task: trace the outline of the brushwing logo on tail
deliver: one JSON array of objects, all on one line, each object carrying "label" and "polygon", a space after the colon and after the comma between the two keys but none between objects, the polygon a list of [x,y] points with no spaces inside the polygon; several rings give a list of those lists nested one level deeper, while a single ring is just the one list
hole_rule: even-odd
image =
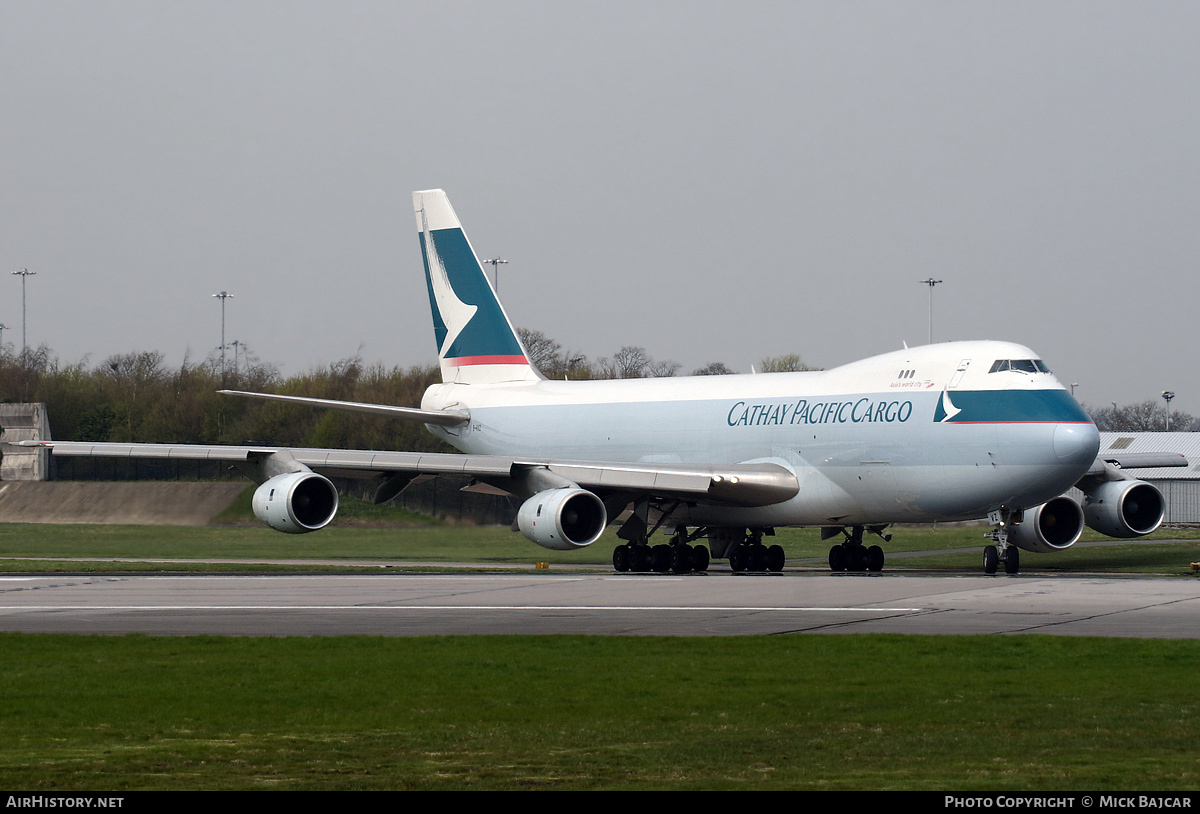
[{"label": "brushwing logo on tail", "polygon": [[435,330],[439,351],[439,357],[444,359],[455,341],[478,311],[477,306],[465,303],[456,295],[444,263],[439,255],[436,244],[429,229],[426,213],[421,209],[427,277],[435,323]]},{"label": "brushwing logo on tail", "polygon": [[453,366],[492,365],[528,365],[528,361],[481,268],[474,252],[461,228],[431,228],[425,209],[421,209],[421,241],[439,356],[444,362]]}]

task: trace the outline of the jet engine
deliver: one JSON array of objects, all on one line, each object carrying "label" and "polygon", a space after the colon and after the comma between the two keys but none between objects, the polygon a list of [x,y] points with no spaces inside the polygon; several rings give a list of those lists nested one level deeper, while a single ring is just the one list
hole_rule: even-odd
[{"label": "jet engine", "polygon": [[275,530],[298,535],[324,528],[334,517],[338,508],[338,496],[336,488],[327,478],[310,471],[303,471],[276,475],[260,485],[253,494],[252,505],[255,516]]},{"label": "jet engine", "polygon": [[1084,512],[1074,500],[1064,496],[1060,496],[1032,509],[1025,510],[1022,522],[1014,526],[1008,541],[1025,550],[1038,553],[1048,553],[1070,547],[1079,539],[1084,525]]},{"label": "jet engine", "polygon": [[518,511],[517,524],[520,531],[530,540],[548,549],[564,551],[586,547],[597,540],[607,524],[607,514],[603,503],[597,495],[578,487],[563,487],[538,492],[524,502]]},{"label": "jet engine", "polygon": [[1092,489],[1086,490],[1083,505],[1083,510],[1087,525],[1093,529],[1111,537],[1128,538],[1146,535],[1157,529],[1165,517],[1165,500],[1158,488],[1144,481],[1130,479],[1104,482]]}]

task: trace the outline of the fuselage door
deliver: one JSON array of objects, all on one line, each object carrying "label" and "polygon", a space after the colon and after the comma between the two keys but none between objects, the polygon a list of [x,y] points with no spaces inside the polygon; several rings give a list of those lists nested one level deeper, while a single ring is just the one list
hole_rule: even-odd
[{"label": "fuselage door", "polygon": [[947,389],[955,389],[958,385],[963,377],[971,361],[970,359],[963,359],[959,364],[957,369],[954,375],[948,384]]}]

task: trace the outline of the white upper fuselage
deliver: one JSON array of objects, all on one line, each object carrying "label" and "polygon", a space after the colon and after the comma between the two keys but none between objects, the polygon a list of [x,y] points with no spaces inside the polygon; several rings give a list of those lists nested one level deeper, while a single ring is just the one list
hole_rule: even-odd
[{"label": "white upper fuselage", "polygon": [[[721,521],[758,525],[834,525],[977,518],[1000,506],[1028,509],[1068,490],[1094,462],[1100,441],[1095,426],[1053,375],[1031,367],[1037,356],[1027,347],[1006,342],[976,341],[923,346],[881,355],[826,371],[649,379],[432,385],[421,405],[428,410],[469,410],[472,419],[465,428],[430,428],[456,447],[469,453],[566,460],[662,463],[736,463],[772,461],[796,473],[801,491],[793,500],[760,509],[720,509]],[[708,523],[709,507],[691,507],[691,522]],[[1001,360],[1014,360],[1013,369],[993,370]]]}]

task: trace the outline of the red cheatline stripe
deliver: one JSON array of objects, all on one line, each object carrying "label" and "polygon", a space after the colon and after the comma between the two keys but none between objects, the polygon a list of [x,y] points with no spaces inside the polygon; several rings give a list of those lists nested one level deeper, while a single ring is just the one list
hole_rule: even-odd
[{"label": "red cheatline stripe", "polygon": [[487,356],[473,356],[452,358],[448,358],[444,361],[455,366],[488,365],[505,364],[528,365],[528,362],[523,355],[491,355]]}]

